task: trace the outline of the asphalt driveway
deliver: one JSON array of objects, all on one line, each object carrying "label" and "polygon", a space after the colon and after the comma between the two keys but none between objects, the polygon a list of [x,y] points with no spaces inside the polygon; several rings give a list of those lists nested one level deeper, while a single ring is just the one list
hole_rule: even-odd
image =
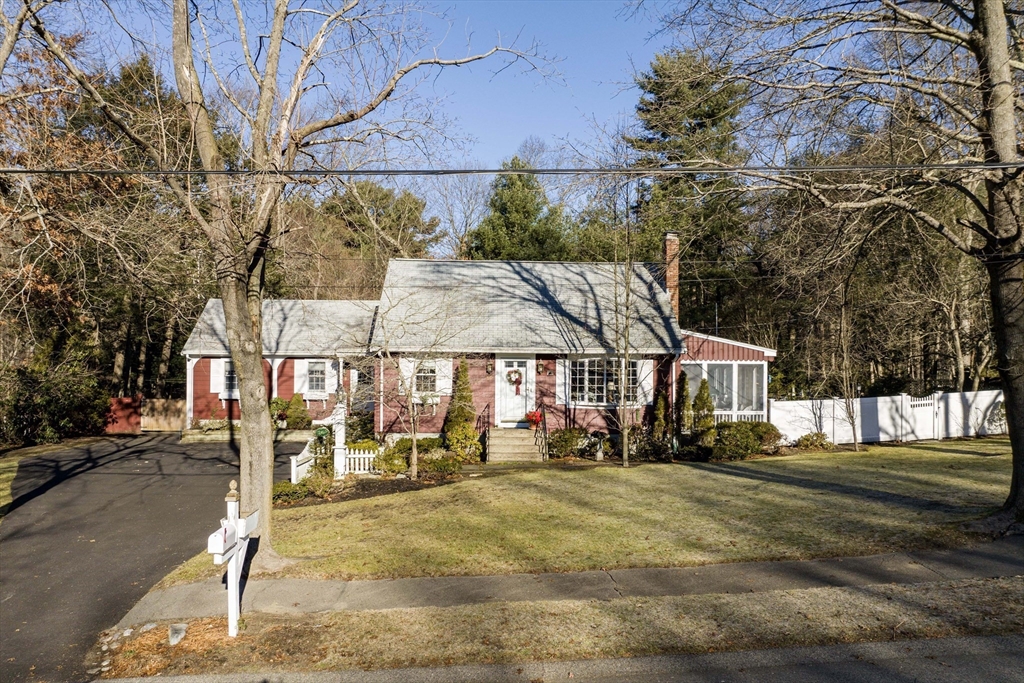
[{"label": "asphalt driveway", "polygon": [[[0,525],[0,682],[88,680],[81,662],[98,632],[114,625],[147,591],[175,566],[205,548],[206,537],[224,514],[224,498],[229,480],[237,477],[237,453],[229,444],[180,444],[176,434],[152,434],[111,439],[22,460],[12,489],[12,506]],[[287,478],[288,456],[301,450],[302,444],[289,443],[278,445],[275,479]]]}]

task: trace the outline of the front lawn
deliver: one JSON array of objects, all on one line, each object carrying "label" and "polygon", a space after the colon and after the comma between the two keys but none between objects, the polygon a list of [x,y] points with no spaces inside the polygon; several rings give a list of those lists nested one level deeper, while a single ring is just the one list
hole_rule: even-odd
[{"label": "front lawn", "polygon": [[[1010,477],[1010,447],[1006,438],[871,447],[862,452],[815,453],[722,464],[646,464],[631,469],[534,470],[470,479],[442,487],[359,500],[275,511],[275,548],[283,555],[301,560],[284,570],[283,575],[325,579],[364,579],[394,577],[551,572],[864,555],[900,550],[962,545],[972,540],[960,523],[991,514],[1007,496]],[[209,557],[196,559],[162,585],[192,579],[209,572]]]}]

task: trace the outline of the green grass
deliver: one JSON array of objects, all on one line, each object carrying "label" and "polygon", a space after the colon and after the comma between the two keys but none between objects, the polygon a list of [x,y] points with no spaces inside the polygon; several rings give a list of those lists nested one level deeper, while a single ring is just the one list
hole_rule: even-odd
[{"label": "green grass", "polygon": [[[960,524],[989,515],[1003,503],[1010,481],[1010,450],[1007,438],[870,447],[861,452],[814,453],[723,464],[648,464],[630,469],[534,470],[470,479],[449,486],[360,500],[274,511],[275,548],[283,555],[301,560],[282,571],[282,575],[328,579],[361,579],[422,576],[557,572],[633,567],[686,566],[727,562],[867,555],[900,550],[962,545],[973,539]],[[210,559],[196,558],[162,584],[192,580],[209,573]]]}]

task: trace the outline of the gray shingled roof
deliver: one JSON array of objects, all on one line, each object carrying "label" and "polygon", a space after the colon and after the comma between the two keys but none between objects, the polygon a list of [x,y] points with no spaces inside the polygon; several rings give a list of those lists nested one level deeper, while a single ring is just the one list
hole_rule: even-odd
[{"label": "gray shingled roof", "polygon": [[[263,302],[263,339],[264,355],[291,356],[318,356],[342,353],[366,353],[370,330],[378,301],[267,300]],[[199,356],[228,355],[223,306],[221,299],[210,299],[183,348],[183,354]]]},{"label": "gray shingled roof", "polygon": [[[383,289],[378,321],[373,330],[373,346],[397,352],[440,352],[469,353],[510,352],[578,354],[616,351],[616,308],[616,301],[624,302],[622,282],[627,271],[625,264],[597,263],[496,261],[449,261],[392,259],[389,266]],[[669,297],[647,264],[633,266],[630,347],[637,353],[681,353],[684,349],[683,335],[671,310]]]}]

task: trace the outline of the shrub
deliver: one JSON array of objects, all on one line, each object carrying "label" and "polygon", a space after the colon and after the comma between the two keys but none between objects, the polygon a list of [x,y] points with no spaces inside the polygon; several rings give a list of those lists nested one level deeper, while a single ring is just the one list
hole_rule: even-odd
[{"label": "shrub", "polygon": [[706,379],[702,379],[699,389],[693,403],[693,429],[696,445],[706,448],[710,448],[714,445],[716,438],[716,429],[714,415],[714,404],[711,398],[709,385]]},{"label": "shrub", "polygon": [[[418,454],[427,452],[433,449],[443,448],[443,440],[439,437],[426,437],[417,439],[417,450]],[[412,446],[412,441],[410,437],[402,437],[386,450],[392,450],[407,458],[411,454]]]},{"label": "shrub", "polygon": [[276,397],[270,400],[269,408],[271,419],[275,427],[277,426],[277,422],[283,421],[287,422],[287,414],[289,403],[288,401],[280,397]]},{"label": "shrub", "polygon": [[52,443],[67,437],[102,433],[110,406],[109,395],[101,385],[95,373],[88,367],[84,356],[77,353],[57,363],[25,365],[6,371],[0,379],[0,438],[4,443],[19,444]]},{"label": "shrub", "polygon": [[773,454],[777,452],[782,440],[782,436],[776,426],[768,422],[759,422],[748,423],[754,436],[760,442],[760,452],[766,454]]},{"label": "shrub", "polygon": [[282,503],[295,502],[304,499],[310,492],[303,480],[297,484],[293,484],[289,481],[281,481],[274,485],[272,491],[272,500],[276,503]]},{"label": "shrub", "polygon": [[349,442],[345,445],[349,450],[372,451],[376,451],[379,449],[379,445],[374,439],[367,439],[353,442]]},{"label": "shrub", "polygon": [[393,447],[386,449],[375,456],[373,463],[373,468],[382,474],[392,476],[396,474],[403,473],[408,469],[408,456],[411,451],[411,445],[410,450],[405,453],[400,452]]},{"label": "shrub", "polygon": [[725,461],[742,460],[760,452],[761,448],[760,441],[755,435],[750,422],[729,422],[718,424],[716,440],[711,450],[710,461]]},{"label": "shrub", "polygon": [[679,380],[674,409],[674,434],[681,444],[684,435],[688,435],[691,432],[693,424],[693,410],[690,398],[689,380],[687,374],[680,371]]},{"label": "shrub", "polygon": [[374,439],[375,434],[374,427],[374,415],[373,411],[359,410],[353,410],[346,418],[346,439],[351,442],[362,442]]},{"label": "shrub", "polygon": [[588,446],[588,433],[586,429],[580,428],[553,429],[548,438],[548,452],[550,458],[559,458],[574,457],[582,454],[582,451]]},{"label": "shrub", "polygon": [[660,442],[667,442],[671,439],[673,432],[673,417],[670,408],[668,396],[664,389],[660,389],[655,396],[652,425],[650,434],[652,438]]},{"label": "shrub", "polygon": [[429,474],[445,476],[450,476],[461,472],[462,466],[462,462],[454,455],[440,448],[436,448],[428,451],[423,455],[421,464],[425,473]]},{"label": "shrub", "polygon": [[308,475],[302,480],[311,493],[320,498],[327,498],[334,485],[334,472],[333,459],[323,458],[317,458],[311,467]]},{"label": "shrub", "polygon": [[460,463],[467,462],[479,462],[482,452],[482,446],[479,435],[472,424],[462,423],[451,428],[445,435],[445,440],[447,448]]},{"label": "shrub", "polygon": [[671,450],[668,440],[657,438],[652,429],[639,425],[630,428],[629,437],[630,447],[630,459],[639,461],[671,460]]},{"label": "shrub", "polygon": [[804,450],[816,450],[831,451],[836,447],[829,440],[826,434],[822,432],[815,432],[806,434],[798,438],[795,444],[797,448]]},{"label": "shrub", "polygon": [[305,406],[303,398],[301,394],[295,394],[291,399],[286,409],[287,429],[308,429],[312,422],[308,411]]},{"label": "shrub", "polygon": [[451,399],[449,403],[441,433],[446,437],[452,430],[461,429],[463,425],[474,426],[476,418],[471,386],[468,375],[468,361],[463,357],[459,363],[454,379]]},{"label": "shrub", "polygon": [[321,426],[315,430],[313,439],[310,443],[310,451],[313,456],[319,458],[329,458],[333,461],[333,451],[335,443],[333,431],[330,427]]}]

